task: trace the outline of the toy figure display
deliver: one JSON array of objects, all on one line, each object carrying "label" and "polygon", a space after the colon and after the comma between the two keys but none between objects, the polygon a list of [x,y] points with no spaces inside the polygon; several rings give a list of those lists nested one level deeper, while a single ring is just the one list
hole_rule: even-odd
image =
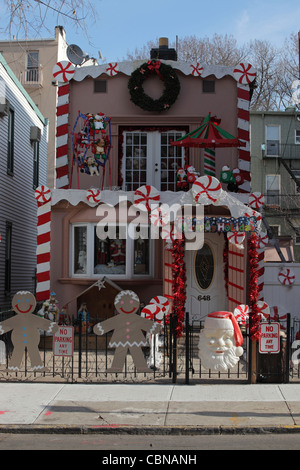
[{"label": "toy figure display", "polygon": [[56,294],[57,293],[53,292],[50,294],[50,298],[48,301],[49,304],[47,318],[52,321],[57,322],[58,322],[59,312],[58,303],[56,299]]},{"label": "toy figure display", "polygon": [[80,307],[77,313],[77,320],[81,321],[82,328],[82,332],[85,333],[90,331],[90,316],[89,312],[87,308],[87,304],[84,302],[83,302]]},{"label": "toy figure display", "polygon": [[148,367],[141,347],[148,344],[143,332],[154,334],[159,332],[161,327],[158,323],[143,318],[137,314],[140,307],[140,302],[138,297],[132,290],[123,290],[115,297],[114,304],[117,311],[118,315],[96,324],[94,327],[94,333],[98,335],[102,335],[112,330],[114,330],[109,346],[115,348],[115,352],[112,365],[106,372],[122,372],[125,362],[127,351],[131,353],[137,372],[151,372],[151,369]]},{"label": "toy figure display", "polygon": [[205,369],[217,370],[222,370],[226,371],[237,364],[243,352],[242,343],[243,345],[243,337],[237,321],[234,315],[230,312],[215,312],[207,315],[204,325],[204,329],[200,331],[199,346],[199,356],[201,360],[201,363]]},{"label": "toy figure display", "polygon": [[39,351],[38,347],[40,339],[39,329],[43,330],[52,334],[52,335],[59,329],[57,324],[33,314],[36,304],[36,299],[32,293],[25,291],[20,291],[15,294],[12,300],[12,309],[15,311],[16,315],[0,323],[0,335],[12,330],[11,338],[14,348],[8,367],[8,371],[19,371],[25,350],[27,348],[33,370],[41,372],[48,370],[44,366]]}]

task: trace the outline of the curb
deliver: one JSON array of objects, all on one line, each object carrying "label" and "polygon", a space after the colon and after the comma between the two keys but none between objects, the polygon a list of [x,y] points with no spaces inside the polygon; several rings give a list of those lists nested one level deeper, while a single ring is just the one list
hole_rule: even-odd
[{"label": "curb", "polygon": [[8,433],[15,434],[109,434],[152,435],[229,435],[263,434],[291,434],[300,433],[300,426],[248,426],[244,427],[234,426],[160,426],[144,426],[140,427],[136,426],[116,425],[112,425],[108,426],[104,425],[93,426],[81,425],[83,426],[69,425],[0,425],[0,434]]}]

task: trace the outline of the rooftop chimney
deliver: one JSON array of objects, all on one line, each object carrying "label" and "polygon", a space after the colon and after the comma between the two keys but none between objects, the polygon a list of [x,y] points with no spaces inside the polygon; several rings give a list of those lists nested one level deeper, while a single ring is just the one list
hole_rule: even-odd
[{"label": "rooftop chimney", "polygon": [[150,54],[150,58],[153,59],[160,59],[177,61],[177,53],[175,49],[171,48],[169,48],[168,43],[168,38],[162,37],[163,38],[159,38],[159,46],[160,47],[151,49]]}]

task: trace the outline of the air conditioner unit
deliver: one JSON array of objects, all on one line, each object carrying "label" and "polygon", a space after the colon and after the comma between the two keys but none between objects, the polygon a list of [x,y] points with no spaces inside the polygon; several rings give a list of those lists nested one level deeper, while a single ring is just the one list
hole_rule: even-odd
[{"label": "air conditioner unit", "polygon": [[39,127],[35,126],[31,126],[30,129],[30,141],[33,142],[40,142],[41,138],[41,129]]},{"label": "air conditioner unit", "polygon": [[9,101],[5,98],[1,98],[0,96],[0,117],[3,117],[8,115],[9,113]]}]

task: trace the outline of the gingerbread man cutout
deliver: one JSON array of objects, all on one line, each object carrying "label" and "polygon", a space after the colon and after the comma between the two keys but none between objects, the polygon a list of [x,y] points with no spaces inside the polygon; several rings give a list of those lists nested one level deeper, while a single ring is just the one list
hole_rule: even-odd
[{"label": "gingerbread man cutout", "polygon": [[12,356],[9,363],[8,370],[13,371],[19,371],[23,356],[26,348],[29,354],[32,370],[41,372],[47,370],[44,366],[39,351],[38,347],[40,339],[39,329],[45,330],[46,332],[54,334],[58,328],[57,324],[41,317],[33,314],[36,304],[36,299],[32,293],[25,291],[20,291],[15,294],[12,300],[12,308],[16,313],[16,315],[0,323],[0,335],[13,329],[11,338],[14,348]]},{"label": "gingerbread man cutout", "polygon": [[126,355],[128,350],[131,354],[138,373],[139,372],[151,372],[151,369],[148,367],[141,347],[148,344],[143,331],[154,334],[160,331],[161,326],[157,323],[151,321],[136,314],[140,306],[140,302],[138,296],[131,290],[120,291],[115,298],[114,303],[118,315],[96,324],[94,327],[94,333],[98,335],[102,335],[114,329],[112,337],[109,344],[110,347],[116,348],[112,365],[106,372],[122,372],[125,362]]}]

